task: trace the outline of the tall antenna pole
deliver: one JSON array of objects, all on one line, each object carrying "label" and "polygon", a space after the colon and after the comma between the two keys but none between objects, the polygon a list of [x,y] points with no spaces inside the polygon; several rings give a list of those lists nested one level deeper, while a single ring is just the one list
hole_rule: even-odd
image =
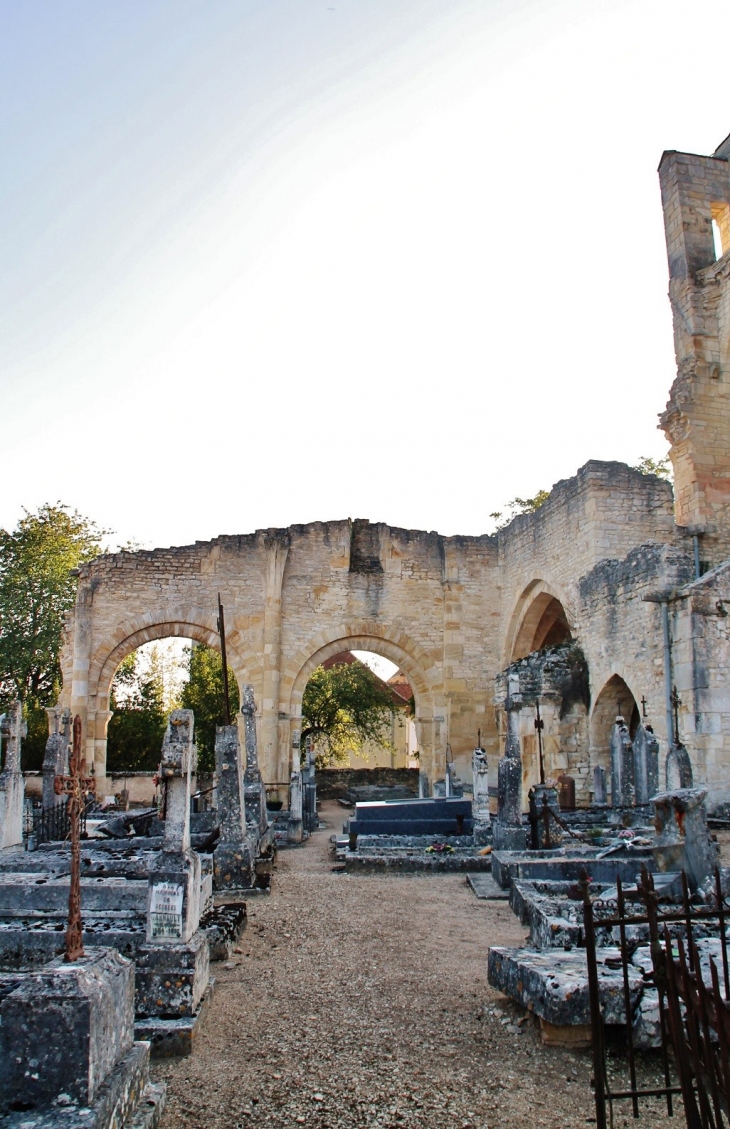
[{"label": "tall antenna pole", "polygon": [[218,593],[218,618],[217,623],[221,644],[223,682],[224,702],[224,716],[226,725],[230,727],[231,721],[230,710],[228,672],[226,646],[224,615],[224,611],[220,595]]}]

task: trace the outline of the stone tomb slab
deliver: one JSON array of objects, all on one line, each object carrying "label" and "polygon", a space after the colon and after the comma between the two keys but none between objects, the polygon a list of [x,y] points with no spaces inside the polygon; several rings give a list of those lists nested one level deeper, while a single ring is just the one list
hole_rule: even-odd
[{"label": "stone tomb slab", "polygon": [[509,896],[508,892],[500,887],[494,880],[490,873],[476,873],[467,875],[467,882],[478,899],[483,900],[507,900]]}]

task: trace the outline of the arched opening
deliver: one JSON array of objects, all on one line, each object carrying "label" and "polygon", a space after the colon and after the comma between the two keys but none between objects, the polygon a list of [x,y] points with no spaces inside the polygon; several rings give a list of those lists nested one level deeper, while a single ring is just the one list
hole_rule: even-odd
[{"label": "arched opening", "polygon": [[302,696],[301,715],[301,756],[311,747],[319,769],[340,768],[376,772],[381,769],[418,769],[419,755],[415,721],[415,694],[408,678],[396,663],[375,651],[347,649],[329,656],[310,673]]},{"label": "arched opening", "polygon": [[[148,776],[156,770],[168,715],[176,708],[191,708],[195,715],[195,739],[198,752],[198,769],[200,774],[212,772],[215,761],[215,729],[225,718],[222,662],[220,650],[191,639],[168,636],[144,643],[128,652],[117,666],[111,682],[106,740],[106,772],[114,780],[126,780],[125,788],[129,794],[129,780],[138,774]],[[236,679],[229,670],[229,706],[232,718],[239,710],[239,693]],[[136,791],[150,789],[141,780]]]},{"label": "arched opening", "polygon": [[640,713],[634,695],[624,680],[615,673],[606,683],[597,698],[591,715],[590,734],[590,755],[591,771],[598,765],[604,768],[608,782],[610,782],[611,760],[610,754],[611,732],[617,716],[622,716],[629,728],[631,739],[640,725]]},{"label": "arched opening", "polygon": [[523,592],[517,604],[508,633],[506,658],[509,664],[534,652],[549,647],[572,641],[573,636],[564,606],[559,597],[542,581],[533,581]]}]

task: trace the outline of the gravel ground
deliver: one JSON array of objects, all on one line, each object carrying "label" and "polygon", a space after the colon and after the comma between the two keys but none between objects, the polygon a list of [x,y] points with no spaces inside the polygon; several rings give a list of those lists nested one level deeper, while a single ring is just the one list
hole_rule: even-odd
[{"label": "gravel ground", "polygon": [[[168,1102],[162,1129],[233,1129],[254,1125],[326,1127],[411,1126],[423,1129],[504,1129],[536,1127],[567,1129],[594,1123],[590,1052],[543,1047],[535,1021],[487,985],[486,952],[491,944],[520,945],[526,933],[505,903],[478,902],[461,875],[351,876],[334,872],[328,836],[342,825],[342,808],[327,802],[321,815],[328,828],[313,835],[303,849],[281,852],[270,896],[249,903],[249,926],[231,962],[215,965],[216,993],[192,1057],[154,1064],[154,1077],[168,1082]],[[614,1125],[657,1126],[667,1115],[660,1103],[646,1103],[639,1121],[629,1117],[630,1106],[624,1103]],[[643,1083],[657,1077],[655,1061],[645,1061],[640,1066]],[[616,1068],[623,1070],[622,1052],[617,1052]],[[681,1109],[671,1124],[684,1124]]]}]

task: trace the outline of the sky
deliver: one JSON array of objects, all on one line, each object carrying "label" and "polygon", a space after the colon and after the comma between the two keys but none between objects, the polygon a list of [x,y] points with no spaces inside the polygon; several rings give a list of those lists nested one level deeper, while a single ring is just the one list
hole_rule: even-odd
[{"label": "sky", "polygon": [[111,530],[110,544],[168,545],[308,521],[356,517],[449,534],[490,532],[492,511],[570,476],[590,458],[627,460],[667,453],[657,422],[675,373],[657,165],[665,148],[710,154],[730,130],[730,96],[717,48],[730,31],[728,0],[197,0],[2,0],[0,12],[0,526],[11,528],[26,509],[61,500]]}]

